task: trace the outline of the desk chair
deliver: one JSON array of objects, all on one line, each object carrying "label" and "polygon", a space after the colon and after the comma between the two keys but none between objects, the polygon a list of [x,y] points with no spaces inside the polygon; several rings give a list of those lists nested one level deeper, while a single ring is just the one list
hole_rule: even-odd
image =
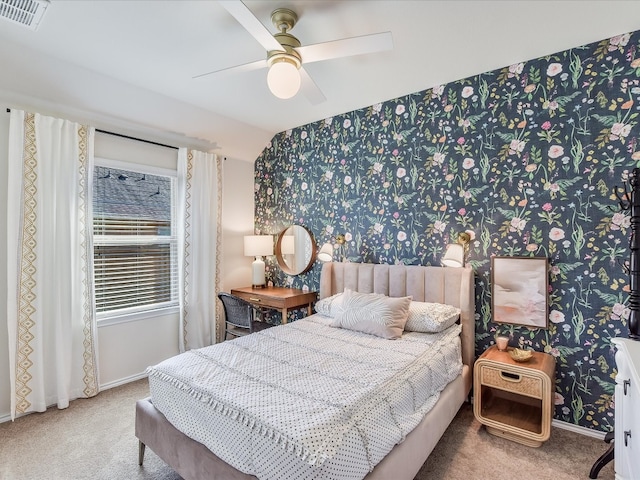
[{"label": "desk chair", "polygon": [[254,320],[253,308],[252,304],[236,296],[221,291],[217,296],[222,302],[225,314],[225,341],[229,335],[235,338],[268,328],[273,326],[267,323]]}]

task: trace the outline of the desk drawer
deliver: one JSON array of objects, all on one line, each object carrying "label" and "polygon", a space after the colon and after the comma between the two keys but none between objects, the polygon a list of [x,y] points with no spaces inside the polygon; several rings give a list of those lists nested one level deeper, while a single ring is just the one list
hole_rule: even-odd
[{"label": "desk drawer", "polygon": [[232,293],[237,296],[247,301],[256,305],[262,305],[270,308],[281,309],[285,307],[285,299],[281,298],[273,297],[268,297],[261,295],[258,293],[253,293],[237,291],[234,290]]},{"label": "desk drawer", "polygon": [[536,398],[542,398],[543,394],[543,385],[542,378],[529,376],[485,365],[481,365],[481,385],[488,386]]}]

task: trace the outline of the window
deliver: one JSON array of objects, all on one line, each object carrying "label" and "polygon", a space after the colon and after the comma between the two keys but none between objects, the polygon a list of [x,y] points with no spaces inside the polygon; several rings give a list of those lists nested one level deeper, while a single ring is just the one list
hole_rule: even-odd
[{"label": "window", "polygon": [[100,159],[96,159],[94,170],[93,221],[95,299],[98,318],[118,316],[178,305],[177,280],[177,240],[175,232],[175,172]]}]

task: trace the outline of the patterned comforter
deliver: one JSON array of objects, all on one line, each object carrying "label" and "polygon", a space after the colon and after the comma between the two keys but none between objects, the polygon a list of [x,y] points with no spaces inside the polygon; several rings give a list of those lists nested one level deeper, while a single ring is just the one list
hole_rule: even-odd
[{"label": "patterned comforter", "polygon": [[443,388],[461,374],[460,325],[455,325],[440,334],[406,333],[398,340],[388,340],[362,333],[329,326],[329,319],[318,314],[305,319],[209,347],[183,353],[148,369],[151,394],[154,405],[180,431],[203,444],[223,460],[243,472],[265,479],[362,479],[398,443],[415,427],[436,402]]}]

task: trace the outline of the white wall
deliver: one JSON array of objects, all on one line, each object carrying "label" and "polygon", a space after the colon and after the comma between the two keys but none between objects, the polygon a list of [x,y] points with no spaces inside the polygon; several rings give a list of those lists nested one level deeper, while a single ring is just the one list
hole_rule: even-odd
[{"label": "white wall", "polygon": [[[108,388],[142,377],[146,367],[178,353],[178,314],[172,314],[111,325],[98,327],[98,364],[101,388]],[[251,258],[243,256],[242,236],[253,232],[254,218],[253,179],[253,159],[246,160],[226,159],[223,168],[223,241],[221,273],[222,289],[227,291],[234,287],[249,285],[251,280]],[[137,162],[153,159],[152,163],[167,168],[176,168],[177,151],[108,135],[96,133],[95,156]],[[7,264],[6,239],[6,210],[3,206],[0,210],[0,382],[0,421],[8,421],[10,409],[10,395],[7,320],[6,314]],[[7,149],[9,114],[5,114],[5,106],[13,106],[0,96],[0,117],[0,145],[4,146],[0,151],[0,204],[6,207],[7,185]],[[182,143],[170,134],[164,138],[162,132],[152,132],[151,139],[147,128],[141,128],[142,134],[136,135],[129,123],[124,133],[168,144],[198,148],[198,142],[190,144],[188,138]],[[82,119],[65,114],[62,107],[60,113],[47,109],[38,109],[35,101],[33,106],[20,106],[25,109],[72,120],[91,122],[91,114],[85,112]],[[105,130],[119,132],[117,120],[111,126],[101,117],[99,127]]]},{"label": "white wall", "polygon": [[254,162],[241,161],[228,159],[224,161],[223,213],[222,217],[223,231],[223,259],[222,290],[228,291],[233,288],[251,285],[252,274],[251,267],[254,258],[244,256],[244,235],[254,234]]},{"label": "white wall", "polygon": [[7,302],[7,220],[6,212],[7,196],[7,154],[9,119],[9,114],[5,114],[3,108],[0,112],[0,152],[0,206],[0,260],[0,421],[5,420],[10,411],[8,337],[6,308]]}]

